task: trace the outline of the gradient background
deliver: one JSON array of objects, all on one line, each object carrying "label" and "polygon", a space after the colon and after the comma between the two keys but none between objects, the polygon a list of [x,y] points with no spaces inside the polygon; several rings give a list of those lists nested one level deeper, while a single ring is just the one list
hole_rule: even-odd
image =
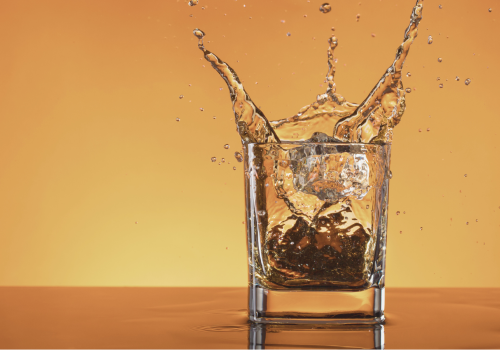
[{"label": "gradient background", "polygon": [[[324,0],[200,0],[199,6],[191,7],[183,0],[59,0],[0,0],[0,286],[246,286],[247,272],[242,164],[235,161],[233,153],[241,148],[226,86],[220,77],[203,59],[191,30],[198,27],[207,33],[204,45],[235,68],[252,98],[271,120],[291,116],[325,90],[327,40],[334,25],[338,39],[337,91],[353,102],[361,102],[392,62],[409,20],[415,0],[335,0],[328,15],[317,10]],[[414,89],[407,97],[407,111],[394,133],[388,243],[387,286],[392,287],[500,287],[500,193],[498,85],[500,80],[498,28],[499,0],[426,0],[419,32],[404,67],[405,86]],[[210,161],[212,155],[230,161],[220,166]],[[427,45],[428,34],[434,37],[434,44]]]}]

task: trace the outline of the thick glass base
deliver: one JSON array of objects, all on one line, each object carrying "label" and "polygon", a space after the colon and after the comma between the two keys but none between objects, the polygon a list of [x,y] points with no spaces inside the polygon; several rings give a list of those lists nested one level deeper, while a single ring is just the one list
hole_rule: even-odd
[{"label": "thick glass base", "polygon": [[385,319],[384,312],[385,288],[374,287],[361,291],[339,291],[287,290],[274,290],[263,288],[259,286],[249,286],[249,321],[260,323],[291,324],[382,324]]}]

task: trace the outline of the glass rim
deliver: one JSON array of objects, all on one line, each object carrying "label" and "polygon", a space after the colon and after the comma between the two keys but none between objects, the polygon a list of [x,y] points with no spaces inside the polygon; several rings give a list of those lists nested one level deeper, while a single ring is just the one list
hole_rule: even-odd
[{"label": "glass rim", "polygon": [[391,146],[393,143],[385,143],[381,144],[375,143],[363,143],[359,142],[357,143],[335,142],[318,142],[298,141],[284,141],[280,142],[249,142],[244,144],[244,146],[253,145],[320,145],[343,146]]}]

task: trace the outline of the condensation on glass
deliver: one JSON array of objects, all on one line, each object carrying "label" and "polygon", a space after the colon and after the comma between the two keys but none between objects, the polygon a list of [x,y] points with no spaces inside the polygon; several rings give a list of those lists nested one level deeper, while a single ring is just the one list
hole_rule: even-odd
[{"label": "condensation on glass", "polygon": [[390,145],[367,144],[282,142],[261,144],[253,143],[245,145],[245,180],[249,270],[249,317],[251,321],[265,323],[380,323],[384,321],[384,283],[390,153]]}]

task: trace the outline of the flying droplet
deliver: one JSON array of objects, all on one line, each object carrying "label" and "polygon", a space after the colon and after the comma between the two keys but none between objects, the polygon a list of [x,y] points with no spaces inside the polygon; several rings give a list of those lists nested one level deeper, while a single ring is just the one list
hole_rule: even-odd
[{"label": "flying droplet", "polygon": [[406,88],[405,92],[406,90],[406,93],[411,93],[412,89],[411,91],[411,88]]},{"label": "flying droplet", "polygon": [[242,162],[243,160],[242,154],[238,152],[235,152],[234,155],[236,159],[238,162]]},{"label": "flying droplet", "polygon": [[430,128],[427,128],[427,131],[430,131]]},{"label": "flying droplet", "polygon": [[233,170],[236,170],[236,167],[233,167]]},{"label": "flying droplet", "polygon": [[423,230],[423,227],[420,227],[420,230]]},{"label": "flying droplet", "polygon": [[222,158],[221,161],[223,164],[225,162],[225,158]]},{"label": "flying droplet", "polygon": [[457,75],[455,79],[457,81],[459,81],[460,79]]},{"label": "flying droplet", "polygon": [[204,111],[204,109],[202,108],[200,108],[200,111]]},{"label": "flying droplet", "polygon": [[359,22],[360,18],[360,16],[362,15],[358,14],[356,16],[356,21]]},{"label": "flying droplet", "polygon": [[439,88],[443,88],[444,85],[443,84],[439,84]]},{"label": "flying droplet", "polygon": [[397,210],[396,215],[399,215],[400,213],[400,211],[398,211]]},{"label": "flying droplet", "polygon": [[366,205],[366,209],[369,209],[369,205]]},{"label": "flying droplet", "polygon": [[388,175],[389,179],[392,179],[393,176],[392,171],[389,170],[389,174]]},{"label": "flying droplet", "polygon": [[138,224],[137,220],[135,223],[136,224]]},{"label": "flying droplet", "polygon": [[436,77],[438,78],[435,80],[439,81],[440,79],[440,77]]},{"label": "flying droplet", "polygon": [[469,222],[466,222],[466,225],[469,225]]},{"label": "flying droplet", "polygon": [[319,10],[323,13],[325,13],[325,14],[330,12],[331,10],[332,9],[330,4],[328,3],[324,3],[320,6]]},{"label": "flying droplet", "polygon": [[289,32],[288,31],[286,35],[288,36],[291,36],[291,33]]},{"label": "flying droplet", "polygon": [[216,118],[214,115],[213,119],[215,120]]},{"label": "flying droplet", "polygon": [[471,81],[468,77],[465,81],[465,85],[469,85],[471,82]]},{"label": "flying droplet", "polygon": [[439,9],[442,9],[442,5],[439,5]]},{"label": "flying droplet", "polygon": [[181,99],[185,96],[181,95],[180,94],[179,99]]},{"label": "flying droplet", "polygon": [[263,216],[267,213],[266,212],[265,210],[261,210],[257,212],[259,216]]},{"label": "flying droplet", "polygon": [[347,200],[346,203],[349,207],[351,204],[351,200]]},{"label": "flying droplet", "polygon": [[465,174],[464,177],[467,177],[467,174]]},{"label": "flying droplet", "polygon": [[188,4],[190,6],[196,6],[199,2],[199,0],[190,0]]},{"label": "flying droplet", "polygon": [[478,222],[478,219],[476,219],[476,222]]},{"label": "flying droplet", "polygon": [[438,62],[442,62],[442,58],[440,56],[438,59]]},{"label": "flying droplet", "polygon": [[285,20],[282,20],[279,22],[284,23],[285,23]]},{"label": "flying droplet", "polygon": [[180,118],[176,118],[176,121],[179,122],[180,120]]},{"label": "flying droplet", "polygon": [[428,44],[432,44],[433,43],[433,39],[432,36],[429,36],[428,39]]},{"label": "flying droplet", "polygon": [[406,75],[407,77],[411,77],[411,73],[409,71]]},{"label": "flying droplet", "polygon": [[212,162],[216,162],[216,157],[212,157],[211,160]]},{"label": "flying droplet", "polygon": [[492,12],[492,8],[489,8],[488,11],[491,12]]},{"label": "flying droplet", "polygon": [[400,231],[400,234],[402,234],[402,231]]},{"label": "flying droplet", "polygon": [[230,147],[230,145],[229,144],[225,144],[224,147],[225,149],[229,149]]},{"label": "flying droplet", "polygon": [[421,132],[423,130],[420,129],[417,131]]},{"label": "flying droplet", "polygon": [[193,34],[199,39],[203,39],[203,38],[205,35],[205,33],[201,30],[197,28],[193,30]]}]

